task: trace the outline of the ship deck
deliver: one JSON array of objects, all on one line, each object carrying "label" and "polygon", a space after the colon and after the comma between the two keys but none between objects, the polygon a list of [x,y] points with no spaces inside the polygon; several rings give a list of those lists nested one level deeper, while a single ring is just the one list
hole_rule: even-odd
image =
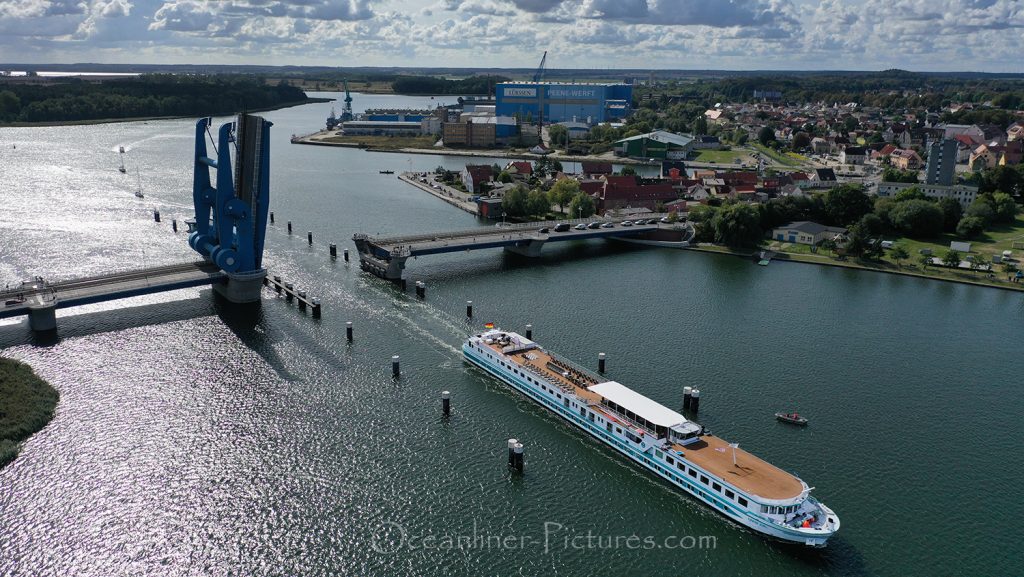
[{"label": "ship deck", "polygon": [[[699,440],[685,445],[673,444],[672,448],[683,453],[685,459],[747,493],[767,499],[782,500],[795,498],[803,491],[802,482],[794,476],[740,448],[736,448],[736,465],[733,464],[733,451],[727,441],[713,435],[702,435]],[[570,392],[588,403],[592,409],[599,412],[609,420],[631,426],[612,412],[603,410],[600,404],[602,397],[586,388],[596,383],[592,377],[576,370],[573,366],[538,348],[506,354],[498,343],[489,345],[494,351],[522,367],[530,367],[554,381],[563,391]],[[549,368],[548,363],[561,366],[570,372],[569,378]]]},{"label": "ship deck", "polygon": [[703,435],[695,442],[682,446],[674,443],[673,448],[683,453],[685,459],[706,470],[747,493],[767,499],[783,500],[798,497],[804,488],[801,481],[792,475],[740,448],[736,449],[736,465],[733,464],[733,450],[727,441],[713,435]]}]

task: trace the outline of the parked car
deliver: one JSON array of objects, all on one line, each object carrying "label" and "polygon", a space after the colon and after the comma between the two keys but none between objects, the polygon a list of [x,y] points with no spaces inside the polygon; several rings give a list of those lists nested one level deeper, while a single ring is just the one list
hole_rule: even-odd
[{"label": "parked car", "polygon": [[558,223],[554,228],[555,233],[556,232],[564,232],[570,230],[570,225],[567,223]]},{"label": "parked car", "polygon": [[581,223],[572,228],[576,229],[574,230],[585,230],[587,229],[587,225],[583,223]]},{"label": "parked car", "polygon": [[547,234],[550,232],[549,228],[545,227],[538,229],[539,234],[540,233],[543,234]]},{"label": "parked car", "polygon": [[631,226],[634,224],[630,221],[626,220],[621,223],[621,226]]},{"label": "parked car", "polygon": [[601,227],[602,223],[598,221],[597,221],[590,223],[587,227],[591,229],[597,229]]},{"label": "parked car", "polygon": [[614,228],[614,224],[610,222],[608,222],[601,225],[601,228],[610,229],[610,228]]}]

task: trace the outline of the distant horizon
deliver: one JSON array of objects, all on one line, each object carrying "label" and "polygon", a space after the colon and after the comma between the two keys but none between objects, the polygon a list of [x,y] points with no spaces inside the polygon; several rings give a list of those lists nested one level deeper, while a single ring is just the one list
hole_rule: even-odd
[{"label": "distant horizon", "polygon": [[[343,66],[287,64],[184,62],[160,63],[70,62],[0,62],[0,71],[13,72],[70,72],[103,74],[103,71],[87,71],[85,67],[148,68],[245,68],[331,70],[376,71],[446,71],[473,72],[533,72],[535,67],[498,67],[424,66]],[[652,73],[718,73],[747,74],[770,73],[801,74],[866,74],[899,73],[952,76],[958,75],[971,76],[989,75],[996,76],[1024,76],[1023,71],[919,70],[897,68],[875,69],[837,69],[707,68],[621,68],[617,67],[591,68],[550,68],[545,69],[548,74],[568,73],[581,71],[597,73],[633,73],[646,75]],[[59,70],[62,68],[77,68],[74,70]]]}]

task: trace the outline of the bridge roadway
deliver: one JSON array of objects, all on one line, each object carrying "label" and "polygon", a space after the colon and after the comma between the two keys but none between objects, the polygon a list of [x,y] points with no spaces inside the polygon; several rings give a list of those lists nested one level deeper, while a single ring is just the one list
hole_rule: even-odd
[{"label": "bridge roadway", "polygon": [[50,283],[40,278],[23,283],[18,287],[0,292],[0,319],[26,314],[30,315],[30,323],[35,330],[45,330],[55,327],[54,309],[76,306],[197,286],[217,284],[227,277],[216,265],[205,261],[198,261],[54,282]]},{"label": "bridge roadway", "polygon": [[[524,223],[491,228],[481,228],[451,232],[440,232],[415,235],[387,237],[372,237],[362,234],[352,236],[359,252],[362,268],[383,278],[398,280],[408,257],[493,248],[504,248],[509,251],[526,256],[536,257],[545,243],[615,237],[633,237],[659,230],[676,230],[675,225],[659,224],[622,226],[621,221],[593,217],[584,219]],[[594,222],[613,222],[614,228],[603,228],[555,232],[554,227],[560,223],[566,223],[573,227],[579,223],[588,224]],[[630,216],[629,221],[656,219],[664,215],[656,214]],[[543,228],[548,228],[548,233],[539,232]]]}]

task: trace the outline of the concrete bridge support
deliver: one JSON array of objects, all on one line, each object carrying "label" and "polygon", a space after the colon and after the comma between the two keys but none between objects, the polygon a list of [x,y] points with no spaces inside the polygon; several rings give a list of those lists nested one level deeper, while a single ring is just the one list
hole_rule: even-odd
[{"label": "concrete bridge support", "polygon": [[266,269],[261,269],[257,271],[242,273],[226,273],[227,278],[226,282],[213,285],[215,290],[230,302],[235,303],[250,303],[260,301],[263,287],[263,280],[267,275]]},{"label": "concrete bridge support", "polygon": [[41,332],[52,331],[56,329],[56,303],[42,305],[29,307],[29,325],[32,331]]},{"label": "concrete bridge support", "polygon": [[542,239],[532,239],[514,245],[506,246],[505,250],[512,253],[528,257],[539,257],[541,250],[546,241]]},{"label": "concrete bridge support", "polygon": [[379,259],[364,253],[360,253],[360,263],[362,270],[370,272],[379,277],[384,279],[396,281],[401,280],[406,261],[408,257],[402,256],[397,256],[393,257],[389,260]]}]

